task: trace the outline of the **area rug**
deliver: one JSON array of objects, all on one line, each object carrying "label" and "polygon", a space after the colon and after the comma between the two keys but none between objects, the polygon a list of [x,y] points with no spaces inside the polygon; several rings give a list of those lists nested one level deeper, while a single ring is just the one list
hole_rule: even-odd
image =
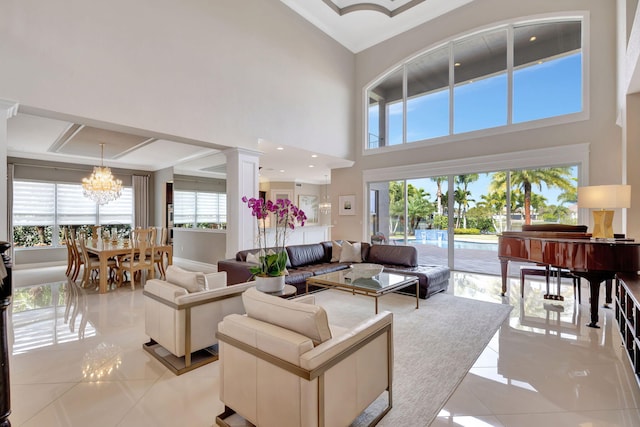
[{"label": "area rug", "polygon": [[[427,426],[431,423],[477,359],[510,312],[512,306],[478,301],[446,294],[437,294],[426,300],[420,300],[420,308],[415,310],[415,297],[389,293],[379,299],[379,311],[388,310],[394,313],[394,356],[393,407],[377,426]],[[323,306],[327,311],[330,323],[342,326],[352,326],[374,314],[374,298],[330,290],[316,293],[316,304]],[[353,426],[367,425],[370,420],[377,415],[387,402],[386,392],[355,421]]]}]

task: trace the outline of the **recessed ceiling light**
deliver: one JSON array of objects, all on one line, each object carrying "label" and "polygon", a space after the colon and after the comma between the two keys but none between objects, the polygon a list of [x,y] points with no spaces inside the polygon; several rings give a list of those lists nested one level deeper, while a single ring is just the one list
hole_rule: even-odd
[{"label": "recessed ceiling light", "polygon": [[312,158],[316,158],[319,156],[316,154],[312,154],[311,156]]},{"label": "recessed ceiling light", "polygon": [[276,149],[280,151],[284,150],[284,147],[277,147]]},{"label": "recessed ceiling light", "polygon": [[462,64],[459,62],[458,62],[454,63],[455,68],[456,67],[458,67]]},{"label": "recessed ceiling light", "polygon": [[280,169],[279,171],[280,173],[284,173],[286,171],[284,169]]},{"label": "recessed ceiling light", "polygon": [[536,36],[531,36],[529,40],[531,42],[535,41],[537,38]]},{"label": "recessed ceiling light", "polygon": [[537,62],[537,64],[541,64],[544,62],[542,61],[541,60]]},{"label": "recessed ceiling light", "polygon": [[307,167],[312,168],[316,167],[312,164],[311,164]]}]

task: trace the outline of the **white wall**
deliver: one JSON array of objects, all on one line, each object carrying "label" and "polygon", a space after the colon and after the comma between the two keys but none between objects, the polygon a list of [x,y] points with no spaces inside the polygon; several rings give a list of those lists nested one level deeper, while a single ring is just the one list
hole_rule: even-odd
[{"label": "white wall", "polygon": [[[608,184],[619,183],[621,179],[621,130],[616,124],[615,26],[616,22],[615,3],[597,0],[543,0],[532,2],[505,0],[484,0],[471,3],[442,17],[379,44],[356,55],[356,148],[356,163],[353,168],[333,169],[331,194],[335,202],[340,194],[356,194],[357,216],[338,216],[336,210],[332,214],[333,225],[332,238],[363,240],[369,239],[363,228],[363,171],[397,166],[414,165],[535,149],[590,143],[590,159],[589,184]],[[391,67],[437,43],[501,22],[514,20],[524,16],[544,14],[562,11],[586,11],[590,11],[590,33],[588,37],[590,61],[588,72],[590,79],[590,118],[584,121],[541,128],[454,141],[443,144],[422,147],[376,155],[362,155],[360,148],[362,144],[364,120],[362,105],[365,87]],[[429,170],[423,171],[427,177]]]},{"label": "white wall", "polygon": [[352,157],[354,55],[277,0],[179,0],[111,0],[68,0],[53,2],[34,0],[5,0],[0,3],[0,98],[18,101],[22,110],[118,125],[225,146],[256,148],[258,138],[340,157]]}]

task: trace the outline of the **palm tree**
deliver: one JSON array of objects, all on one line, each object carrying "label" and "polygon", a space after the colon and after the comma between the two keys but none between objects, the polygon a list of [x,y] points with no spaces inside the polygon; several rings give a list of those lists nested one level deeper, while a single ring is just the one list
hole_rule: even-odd
[{"label": "palm tree", "polygon": [[392,235],[396,233],[399,226],[403,221],[405,212],[404,205],[404,181],[391,181],[389,184],[389,213],[391,225],[390,235]]},{"label": "palm tree", "polygon": [[491,217],[494,228],[497,232],[503,232],[503,222],[501,218],[498,224],[495,217],[502,218],[505,210],[506,204],[506,193],[503,191],[497,191],[495,192],[490,192],[489,194],[485,194],[481,195],[482,201],[478,202],[476,206],[488,208],[491,213]]},{"label": "palm tree", "polygon": [[413,185],[409,184],[408,189],[408,199],[407,203],[408,219],[408,231],[415,230],[421,220],[428,218],[434,211],[433,204],[428,201],[429,193],[426,193],[424,189],[420,188],[415,188]]},{"label": "palm tree", "polygon": [[438,176],[434,177],[429,178],[436,183],[437,185],[437,190],[436,194],[437,198],[437,213],[438,215],[442,215],[443,211],[442,204],[442,189],[441,187],[442,183],[447,181],[449,177],[445,176]]},{"label": "palm tree", "polygon": [[468,190],[465,190],[461,188],[456,188],[454,195],[454,199],[458,206],[457,213],[456,224],[456,228],[460,228],[460,224],[461,218],[464,220],[463,224],[463,228],[466,228],[466,210],[470,203],[468,202],[475,201],[469,197],[472,193]]},{"label": "palm tree", "polygon": [[531,224],[531,209],[532,187],[537,186],[539,191],[542,191],[542,185],[544,184],[549,188],[558,188],[569,192],[574,186],[570,167],[557,167],[555,168],[548,168],[508,171],[502,171],[494,173],[492,181],[490,185],[490,191],[506,191],[506,182],[507,172],[510,172],[511,182],[511,187],[521,191],[524,197],[524,203],[525,224]]},{"label": "palm tree", "polygon": [[477,181],[479,178],[479,174],[465,174],[456,176],[455,183],[462,186],[455,190],[454,198],[457,204],[458,202],[458,213],[457,226],[459,229],[460,223],[461,215],[464,221],[464,228],[466,228],[466,211],[470,201],[475,201],[469,197],[471,193],[468,189],[468,185],[473,182]]}]

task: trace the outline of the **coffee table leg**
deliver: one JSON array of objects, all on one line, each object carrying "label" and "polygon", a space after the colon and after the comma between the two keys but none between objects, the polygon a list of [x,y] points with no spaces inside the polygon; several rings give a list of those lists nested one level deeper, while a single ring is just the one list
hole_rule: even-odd
[{"label": "coffee table leg", "polygon": [[376,296],[374,297],[375,301],[375,314],[378,314],[378,296]]},{"label": "coffee table leg", "polygon": [[416,281],[416,309],[420,308],[419,307],[419,281],[420,280]]}]

